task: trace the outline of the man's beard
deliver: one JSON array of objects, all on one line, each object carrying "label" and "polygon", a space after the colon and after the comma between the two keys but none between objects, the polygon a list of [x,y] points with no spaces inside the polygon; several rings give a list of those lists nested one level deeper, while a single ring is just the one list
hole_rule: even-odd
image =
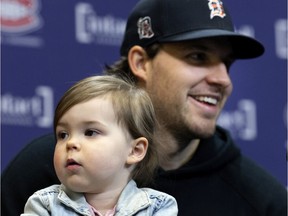
[{"label": "man's beard", "polygon": [[177,141],[180,148],[184,148],[192,141],[196,139],[205,139],[211,137],[215,133],[216,125],[207,127],[203,126],[204,125],[200,126],[198,124],[190,125],[186,122],[182,122],[178,121],[179,122],[174,122],[170,124],[169,123],[164,126],[166,129]]}]

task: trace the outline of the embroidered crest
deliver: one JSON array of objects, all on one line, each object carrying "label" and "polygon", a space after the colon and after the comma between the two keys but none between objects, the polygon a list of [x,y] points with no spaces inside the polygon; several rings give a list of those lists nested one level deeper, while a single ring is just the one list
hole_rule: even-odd
[{"label": "embroidered crest", "polygon": [[209,8],[211,11],[210,15],[210,19],[212,19],[216,16],[218,16],[222,18],[224,18],[226,15],[224,10],[222,1],[220,0],[207,0],[209,1],[208,4]]},{"label": "embroidered crest", "polygon": [[150,38],[154,36],[154,33],[152,29],[151,22],[151,21],[150,17],[139,18],[137,25],[138,27],[138,32],[140,40],[141,39],[146,38]]}]

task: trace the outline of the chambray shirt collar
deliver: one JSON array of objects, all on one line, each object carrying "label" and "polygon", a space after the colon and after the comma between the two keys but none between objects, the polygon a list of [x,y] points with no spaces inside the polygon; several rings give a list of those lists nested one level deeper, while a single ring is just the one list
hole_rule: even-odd
[{"label": "chambray shirt collar", "polygon": [[58,199],[65,205],[72,208],[73,209],[80,214],[90,216],[92,211],[83,194],[81,193],[77,193],[73,192],[68,189],[63,185],[61,185],[61,189],[59,195],[58,194]]},{"label": "chambray shirt collar", "polygon": [[[144,209],[151,205],[151,201],[147,192],[140,189],[136,187],[136,184],[134,180],[130,180],[126,186],[121,194],[117,204],[115,215],[119,216],[124,215],[133,215],[139,211]],[[77,193],[73,192],[68,189],[63,185],[61,185],[61,189],[58,198],[63,204],[73,209],[80,214],[90,216],[92,211],[83,194],[81,193]]]},{"label": "chambray shirt collar", "polygon": [[151,200],[149,199],[149,195],[144,191],[138,188],[137,188],[136,184],[134,180],[130,180],[129,182],[124,189],[120,196],[116,209],[116,214],[114,215],[133,215],[137,212],[141,210],[146,208],[151,205]]}]

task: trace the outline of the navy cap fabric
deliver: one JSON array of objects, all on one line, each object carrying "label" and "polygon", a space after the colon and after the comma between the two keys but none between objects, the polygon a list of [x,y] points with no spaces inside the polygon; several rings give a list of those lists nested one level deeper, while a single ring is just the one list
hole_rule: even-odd
[{"label": "navy cap fabric", "polygon": [[244,59],[258,57],[264,53],[264,48],[262,44],[253,38],[235,32],[231,18],[227,9],[221,0],[140,0],[133,9],[128,19],[125,33],[120,52],[122,56],[127,56],[130,48],[135,45],[146,47],[156,42],[162,43],[169,42],[176,42],[196,39],[216,37],[227,37],[231,43],[234,53],[235,58]]}]

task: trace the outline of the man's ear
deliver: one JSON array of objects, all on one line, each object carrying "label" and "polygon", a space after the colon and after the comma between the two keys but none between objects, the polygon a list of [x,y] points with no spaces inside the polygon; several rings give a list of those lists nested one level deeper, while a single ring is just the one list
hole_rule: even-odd
[{"label": "man's ear", "polygon": [[137,163],[141,161],[145,157],[148,147],[148,141],[145,137],[141,137],[131,141],[133,142],[132,145],[131,151],[127,158],[126,163],[130,165],[136,164]]},{"label": "man's ear", "polygon": [[147,64],[148,57],[146,52],[141,46],[135,45],[129,51],[128,56],[128,60],[130,68],[133,73],[139,80],[140,81],[146,81],[147,79],[147,67],[146,62]]}]

